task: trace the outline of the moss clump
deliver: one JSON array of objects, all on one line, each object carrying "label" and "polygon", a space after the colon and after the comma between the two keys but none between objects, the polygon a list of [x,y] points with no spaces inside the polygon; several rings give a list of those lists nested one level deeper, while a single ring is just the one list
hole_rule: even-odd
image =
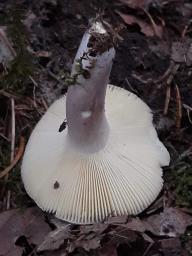
[{"label": "moss clump", "polygon": [[166,178],[167,181],[171,190],[174,191],[175,197],[175,202],[177,206],[192,208],[192,165],[190,161],[186,160],[184,163],[184,161],[180,162],[173,168],[172,169],[167,171]]},{"label": "moss clump", "polygon": [[192,230],[190,226],[186,231],[185,234],[183,234],[180,238],[183,248],[186,248],[186,250],[189,256],[192,256]]},{"label": "moss clump", "polygon": [[27,33],[25,27],[22,22],[25,13],[23,9],[19,8],[19,6],[12,6],[12,8],[6,12],[8,19],[3,19],[3,23],[7,28],[7,33],[12,42],[17,55],[15,59],[11,62],[10,68],[1,78],[0,89],[8,89],[12,91],[21,93],[26,91],[26,85],[29,80],[30,75],[32,75],[34,70],[33,60],[32,57],[27,50],[28,41],[27,38]]}]

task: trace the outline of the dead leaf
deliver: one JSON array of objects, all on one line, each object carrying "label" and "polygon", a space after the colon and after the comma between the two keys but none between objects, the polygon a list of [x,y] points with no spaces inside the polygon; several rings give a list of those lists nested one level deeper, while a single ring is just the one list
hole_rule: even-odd
[{"label": "dead leaf", "polygon": [[132,8],[145,8],[151,4],[154,0],[121,0],[119,1],[127,5]]},{"label": "dead leaf", "polygon": [[15,58],[16,54],[14,50],[11,45],[11,44],[8,39],[5,32],[5,29],[1,28],[0,29],[0,63],[1,63],[6,67],[4,68],[8,68],[11,61]]},{"label": "dead leaf", "polygon": [[62,228],[64,226],[68,224],[69,224],[69,223],[63,220],[59,219],[57,219],[54,215],[50,215],[49,217],[48,215],[49,219],[48,221],[55,226],[56,229]]},{"label": "dead leaf", "polygon": [[0,255],[13,256],[21,256],[22,252],[22,248],[15,245],[16,240],[21,236],[25,236],[31,244],[32,243],[38,245],[42,242],[46,234],[50,231],[50,227],[48,225],[44,220],[43,216],[42,211],[35,207],[33,208],[29,208],[24,211],[20,209],[16,209],[4,212],[0,214],[0,244],[1,242],[0,251]]},{"label": "dead leaf", "polygon": [[146,228],[146,225],[138,218],[133,218],[125,225],[124,226],[126,227],[130,230],[139,232],[143,233],[141,232],[145,232]]},{"label": "dead leaf", "polygon": [[140,234],[142,235],[143,239],[147,242],[151,244],[154,243],[154,240],[149,236],[145,233]]},{"label": "dead leaf", "polygon": [[192,224],[192,217],[189,215],[176,208],[165,208],[163,212],[159,214],[153,215],[147,218],[146,222],[145,220],[144,222],[146,226],[146,230],[150,231],[154,234],[160,236],[162,236],[175,237],[179,235],[184,234],[187,227]]},{"label": "dead leaf", "polygon": [[38,246],[37,250],[38,252],[45,251],[51,251],[59,249],[62,244],[64,243],[65,239],[67,239],[71,238],[70,230],[71,228],[71,224],[63,224],[65,225],[61,226],[57,229],[51,232],[47,235],[42,243]]},{"label": "dead leaf", "polygon": [[[64,249],[62,249],[58,251],[54,251],[54,256],[68,256],[68,253],[64,251],[66,250]],[[53,252],[51,251],[46,251],[48,252],[43,252],[43,256],[53,256]]]},{"label": "dead leaf", "polygon": [[105,222],[105,224],[115,224],[126,223],[128,218],[128,216],[126,215],[121,216],[109,217]]},{"label": "dead leaf", "polygon": [[182,249],[181,242],[179,238],[171,238],[169,239],[164,239],[160,241],[162,249],[163,254],[169,256],[174,256],[178,255],[178,256],[182,255]]},{"label": "dead leaf", "polygon": [[25,20],[24,18],[23,23],[30,32],[32,26],[34,22],[34,21],[38,19],[36,15],[30,10],[26,13]]},{"label": "dead leaf", "polygon": [[161,132],[166,131],[170,131],[170,130],[174,125],[174,120],[167,116],[161,115],[159,119],[160,120],[157,120],[155,124],[155,129],[156,127],[157,131]]},{"label": "dead leaf", "polygon": [[80,235],[87,234],[91,233],[92,232],[98,235],[102,234],[108,227],[110,225],[99,223],[98,224],[88,225],[84,225],[80,226]]},{"label": "dead leaf", "polygon": [[120,12],[116,11],[127,25],[132,25],[137,24],[140,28],[142,33],[149,37],[158,36],[160,38],[162,37],[163,31],[162,27],[158,25],[155,25],[155,30],[154,28],[154,24],[152,27],[152,24],[149,24],[141,19],[137,17],[132,15],[124,14]]},{"label": "dead leaf", "polygon": [[118,227],[118,228],[114,230],[109,232],[108,234],[115,240],[116,244],[121,243],[130,244],[131,242],[135,242],[137,240],[138,236],[136,232],[128,229],[124,227]]},{"label": "dead leaf", "polygon": [[180,42],[173,42],[172,45],[171,56],[172,60],[176,62],[177,63],[184,63],[188,66],[191,66],[192,64],[192,40],[188,39],[187,40]]},{"label": "dead leaf", "polygon": [[78,248],[82,248],[86,251],[88,251],[96,249],[100,247],[101,236],[100,238],[100,236],[90,237],[88,236],[86,237],[83,236],[78,239],[70,243],[70,244],[67,250],[68,250],[69,253],[73,252],[74,250]]},{"label": "dead leaf", "polygon": [[109,246],[101,248],[98,252],[97,256],[118,256],[116,248],[117,247],[113,245],[109,245]]}]

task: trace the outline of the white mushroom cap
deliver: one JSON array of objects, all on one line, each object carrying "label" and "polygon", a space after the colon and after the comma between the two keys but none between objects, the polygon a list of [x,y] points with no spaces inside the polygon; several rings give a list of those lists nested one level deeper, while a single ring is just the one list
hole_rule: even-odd
[{"label": "white mushroom cap", "polygon": [[[152,123],[152,115],[148,106],[135,95],[123,89],[111,85],[107,85],[105,112],[110,128],[108,140],[104,148],[94,153],[85,152],[79,148],[74,147],[68,138],[68,126],[63,132],[57,132],[66,115],[66,98],[64,97],[56,101],[47,111],[35,128],[28,142],[23,160],[21,174],[27,192],[32,197],[39,207],[46,211],[55,213],[58,218],[71,222],[80,224],[88,224],[105,220],[108,216],[127,215],[135,215],[141,212],[150,205],[160,192],[163,183],[161,166],[168,165],[170,160],[169,154],[158,138]],[[83,114],[85,118],[89,114]]]}]

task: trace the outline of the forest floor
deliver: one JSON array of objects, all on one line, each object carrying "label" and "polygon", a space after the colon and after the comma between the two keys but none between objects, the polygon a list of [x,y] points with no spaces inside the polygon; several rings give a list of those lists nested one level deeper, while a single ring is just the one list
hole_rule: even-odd
[{"label": "forest floor", "polygon": [[[192,255],[192,4],[190,0],[111,0],[106,1],[98,0],[14,0],[0,0],[0,7],[0,256],[56,255],[60,256],[64,255],[133,256],[157,256]],[[30,134],[39,119],[54,100],[67,91],[66,81],[69,75],[74,57],[84,32],[94,18],[99,15],[108,24],[118,32],[119,43],[116,47],[116,56],[110,78],[110,83],[124,88],[136,94],[150,106],[154,115],[154,124],[160,138],[169,150],[171,157],[170,166],[164,169],[164,189],[154,203],[144,212],[135,218],[126,216],[110,218],[103,223],[85,226],[72,225],[58,220],[51,215],[43,213],[27,195],[23,186],[20,175],[20,169],[23,152]]]}]

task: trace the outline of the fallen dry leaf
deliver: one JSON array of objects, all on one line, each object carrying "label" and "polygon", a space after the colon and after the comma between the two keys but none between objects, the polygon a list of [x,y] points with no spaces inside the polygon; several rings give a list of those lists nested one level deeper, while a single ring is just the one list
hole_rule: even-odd
[{"label": "fallen dry leaf", "polygon": [[125,225],[124,226],[126,227],[130,230],[139,232],[143,233],[141,232],[145,232],[146,228],[146,225],[138,218],[133,218]]},{"label": "fallen dry leaf", "polygon": [[82,248],[86,251],[94,250],[100,247],[101,236],[93,236],[95,237],[90,236],[86,236],[86,237],[83,236],[70,243],[69,247],[67,249],[68,252],[70,253],[74,251],[74,250],[78,248]]},{"label": "fallen dry leaf", "polygon": [[129,6],[129,7],[136,8],[145,8],[149,6],[154,0],[120,0],[120,2],[121,2]]},{"label": "fallen dry leaf", "polygon": [[31,27],[36,20],[38,19],[36,15],[35,15],[31,10],[27,12],[24,20],[22,21],[23,23],[30,32],[31,28]]},{"label": "fallen dry leaf", "polygon": [[105,224],[115,224],[126,223],[128,218],[128,216],[126,215],[122,215],[124,216],[109,217],[105,222]]},{"label": "fallen dry leaf", "polygon": [[116,251],[116,246],[112,245],[109,246],[105,247],[104,247],[99,250],[97,256],[118,256],[117,249]]},{"label": "fallen dry leaf", "polygon": [[173,42],[172,44],[171,59],[177,63],[184,63],[188,66],[191,66],[192,64],[192,40],[188,39],[187,40],[180,42]]},{"label": "fallen dry leaf", "polygon": [[128,244],[132,242],[135,242],[137,240],[138,236],[136,232],[128,229],[124,227],[119,227],[115,229],[116,230],[111,231],[108,233],[110,237],[112,237],[116,243],[117,244],[121,244],[123,243]]},{"label": "fallen dry leaf", "polygon": [[162,236],[175,237],[179,235],[184,234],[187,227],[192,224],[192,217],[189,215],[176,208],[165,208],[163,212],[159,214],[153,215],[147,218],[147,220],[143,222],[146,226],[146,230],[150,231],[154,234],[160,236]]},{"label": "fallen dry leaf", "polygon": [[155,30],[154,28],[154,24],[149,24],[141,19],[135,16],[127,14],[123,14],[123,13],[117,11],[117,12],[119,15],[127,25],[132,25],[137,24],[140,28],[142,33],[149,37],[158,36],[160,39],[162,36],[163,32],[163,28],[160,26],[155,24]]},{"label": "fallen dry leaf", "polygon": [[25,236],[28,241],[33,244],[38,245],[42,242],[45,236],[49,233],[50,229],[49,225],[45,222],[43,216],[42,211],[35,207],[33,208],[29,208],[25,210],[17,209],[6,211],[0,214],[0,255],[13,256],[21,256],[22,254],[23,248],[19,247],[15,245],[16,240],[21,236]]},{"label": "fallen dry leaf", "polygon": [[45,251],[52,251],[60,248],[60,246],[64,243],[65,239],[67,239],[71,238],[70,230],[71,228],[71,224],[63,224],[63,226],[61,226],[57,229],[51,232],[47,235],[42,243],[38,246],[37,250],[38,252]]},{"label": "fallen dry leaf", "polygon": [[108,227],[109,225],[101,223],[97,223],[99,224],[88,225],[84,225],[80,226],[80,235],[92,233],[90,232],[93,232],[98,235],[102,234]]},{"label": "fallen dry leaf", "polygon": [[0,28],[0,63],[7,68],[12,60],[15,58],[16,54],[9,41],[7,37],[4,29],[2,28]]},{"label": "fallen dry leaf", "polygon": [[167,239],[164,239],[160,241],[161,246],[163,254],[166,255],[170,256],[174,256],[178,255],[178,256],[182,255],[182,247],[181,242],[179,238],[171,238]]}]

